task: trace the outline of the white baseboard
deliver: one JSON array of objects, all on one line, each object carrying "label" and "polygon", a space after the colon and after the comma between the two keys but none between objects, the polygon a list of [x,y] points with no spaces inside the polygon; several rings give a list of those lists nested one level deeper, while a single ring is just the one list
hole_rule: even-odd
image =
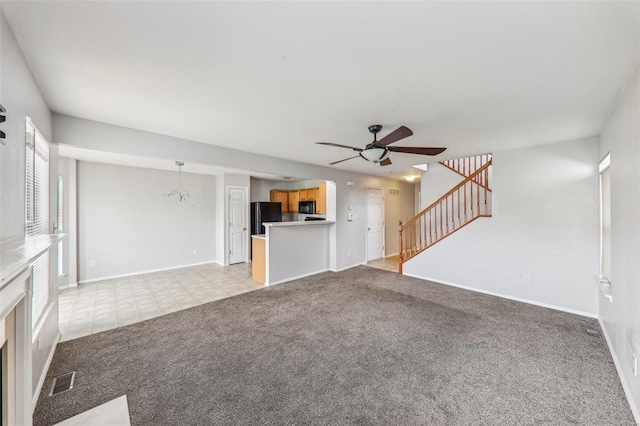
[{"label": "white baseboard", "polygon": [[36,405],[43,386],[55,352],[57,345],[60,341],[62,336],[60,330],[55,339],[50,352],[47,359],[39,380],[34,393],[32,403],[32,411],[35,411]]},{"label": "white baseboard", "polygon": [[265,286],[271,286],[291,281],[298,279],[303,278],[320,273],[328,271],[330,269],[323,269],[317,271],[300,275],[294,277],[288,278],[281,280],[275,282],[265,283]]},{"label": "white baseboard", "polygon": [[640,425],[640,412],[634,401],[628,384],[624,377],[622,368],[614,350],[613,346],[607,331],[604,324],[600,318],[597,319],[603,332],[605,339],[613,360],[624,391],[628,402],[637,425]]},{"label": "white baseboard", "polygon": [[77,284],[83,284],[100,281],[111,279],[121,278],[126,277],[145,274],[165,271],[185,268],[190,267],[203,265],[207,264],[218,263],[217,261],[206,261],[197,263],[181,265],[157,269],[140,271],[118,275],[108,276],[86,280],[79,280]]},{"label": "white baseboard", "polygon": [[333,272],[340,272],[349,269],[359,266],[364,265],[366,265],[367,261],[359,263],[354,264],[338,269],[330,269],[332,268],[328,269]]},{"label": "white baseboard", "polygon": [[403,273],[403,275],[423,280],[455,287],[476,292],[490,295],[516,301],[534,305],[556,310],[592,318],[598,318],[597,314],[587,312],[564,307],[545,303],[508,295],[476,288],[436,279],[414,275],[409,273]]},{"label": "white baseboard", "polygon": [[70,283],[66,285],[59,286],[58,288],[59,290],[63,290],[65,289],[78,287],[78,282],[74,282],[76,283]]}]

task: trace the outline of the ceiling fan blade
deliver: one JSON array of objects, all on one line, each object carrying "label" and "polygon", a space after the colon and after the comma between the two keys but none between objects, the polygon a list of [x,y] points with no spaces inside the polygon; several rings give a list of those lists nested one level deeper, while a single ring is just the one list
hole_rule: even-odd
[{"label": "ceiling fan blade", "polygon": [[384,166],[391,165],[392,163],[390,159],[391,158],[387,158],[385,159],[379,163],[381,165],[379,166]]},{"label": "ceiling fan blade", "polygon": [[434,147],[395,147],[392,146],[387,149],[392,152],[397,152],[415,154],[419,154],[433,156],[437,155],[445,151],[448,148]]},{"label": "ceiling fan blade", "polygon": [[316,142],[316,144],[326,145],[329,146],[333,146],[338,147],[351,149],[355,151],[359,152],[363,151],[363,149],[349,146],[338,144],[327,142]]},{"label": "ceiling fan blade", "polygon": [[385,146],[405,138],[409,136],[413,135],[413,133],[408,127],[404,126],[400,126],[399,128],[389,134],[378,141],[377,140],[377,144],[381,146]]},{"label": "ceiling fan blade", "polygon": [[361,156],[358,155],[351,157],[341,160],[330,163],[328,164],[330,165],[334,165],[342,162],[345,161],[355,158],[359,157]]}]

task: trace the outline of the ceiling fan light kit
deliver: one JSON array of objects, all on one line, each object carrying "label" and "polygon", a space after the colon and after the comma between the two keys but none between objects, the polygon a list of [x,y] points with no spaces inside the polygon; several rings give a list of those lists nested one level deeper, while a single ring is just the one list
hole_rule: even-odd
[{"label": "ceiling fan light kit", "polygon": [[373,163],[378,163],[387,158],[389,154],[389,150],[385,148],[374,147],[363,150],[361,153],[360,151],[360,156],[368,161],[375,162]]},{"label": "ceiling fan light kit", "polygon": [[357,157],[360,157],[368,161],[385,166],[392,164],[388,154],[391,152],[396,152],[425,155],[433,156],[441,153],[447,148],[423,147],[404,147],[388,146],[391,144],[414,134],[408,127],[402,126],[381,139],[377,141],[377,134],[382,129],[382,125],[375,124],[368,127],[368,129],[374,136],[374,140],[363,149],[355,147],[327,142],[317,142],[317,144],[332,146],[350,149],[359,153],[357,155],[330,163],[331,166]]}]

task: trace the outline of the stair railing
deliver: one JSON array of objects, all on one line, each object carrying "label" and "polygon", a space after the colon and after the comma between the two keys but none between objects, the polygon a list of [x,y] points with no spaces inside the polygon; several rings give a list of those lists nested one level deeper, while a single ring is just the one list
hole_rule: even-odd
[{"label": "stair railing", "polygon": [[399,226],[399,272],[402,273],[402,267],[403,263],[480,217],[491,217],[491,195],[490,186],[492,162],[490,158],[486,163],[457,185],[405,224],[400,221]]},{"label": "stair railing", "polygon": [[[492,160],[492,154],[481,154],[483,155],[441,161],[440,164],[444,166],[466,178],[475,173],[479,169]],[[480,185],[487,188],[490,192],[489,182],[484,180],[485,175],[480,173],[474,181]]]}]

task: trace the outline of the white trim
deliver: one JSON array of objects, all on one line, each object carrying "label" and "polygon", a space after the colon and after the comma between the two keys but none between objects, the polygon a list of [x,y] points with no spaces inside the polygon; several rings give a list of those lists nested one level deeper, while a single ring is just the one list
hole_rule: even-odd
[{"label": "white trim", "polygon": [[77,284],[83,284],[95,282],[105,280],[119,278],[128,277],[132,276],[165,271],[179,269],[196,266],[215,263],[220,264],[216,261],[212,260],[208,261],[190,264],[181,265],[163,268],[135,272],[124,274],[109,276],[86,280],[79,280]]},{"label": "white trim", "polygon": [[317,274],[324,272],[329,271],[328,267],[327,269],[324,269],[313,272],[300,275],[269,283],[270,282],[265,282],[265,286],[271,286],[287,282]]},{"label": "white trim", "polygon": [[631,391],[629,385],[625,379],[620,363],[617,357],[612,344],[606,328],[600,317],[597,317],[598,321],[603,332],[608,348],[613,360],[621,383],[627,400],[635,420],[636,424],[640,425],[640,412],[633,399]]},{"label": "white trim", "polygon": [[[245,186],[231,185],[226,185],[225,212],[225,223],[227,223],[225,230],[225,244],[224,259],[225,265],[230,265],[230,229],[231,225],[230,212],[230,193],[231,189],[242,189],[245,193],[245,207],[244,205],[245,213],[245,249],[244,264],[249,260],[249,248],[251,244],[250,239],[251,238],[250,233],[250,194],[249,187]],[[238,262],[233,264],[244,263],[242,262]]]},{"label": "white trim", "polygon": [[44,366],[42,373],[37,385],[33,398],[32,408],[34,412],[43,386],[54,355],[57,348],[57,345],[60,341],[62,336],[59,331],[53,343],[51,350],[47,359]]},{"label": "white trim", "polygon": [[335,272],[339,272],[359,266],[368,264],[367,263],[366,261],[364,262],[354,264],[338,269],[329,269],[330,271]]},{"label": "white trim", "polygon": [[78,287],[78,283],[76,281],[75,283],[71,283],[64,285],[59,286],[58,289],[59,290],[64,290],[70,288],[74,288]]},{"label": "white trim", "polygon": [[415,275],[407,273],[403,273],[403,275],[423,280],[455,287],[476,292],[490,295],[538,306],[583,316],[591,318],[598,318],[597,314],[559,306],[531,300],[529,299],[512,296],[490,291],[484,290],[449,282]]},{"label": "white trim", "polygon": [[45,309],[40,317],[33,327],[32,336],[32,343],[34,343],[39,335],[44,325],[47,321],[48,317],[52,310],[55,303],[56,302],[50,301],[45,308]]},{"label": "white trim", "polygon": [[399,254],[399,252],[394,252],[396,253],[386,255],[385,258],[393,257],[394,256],[398,256]]}]

